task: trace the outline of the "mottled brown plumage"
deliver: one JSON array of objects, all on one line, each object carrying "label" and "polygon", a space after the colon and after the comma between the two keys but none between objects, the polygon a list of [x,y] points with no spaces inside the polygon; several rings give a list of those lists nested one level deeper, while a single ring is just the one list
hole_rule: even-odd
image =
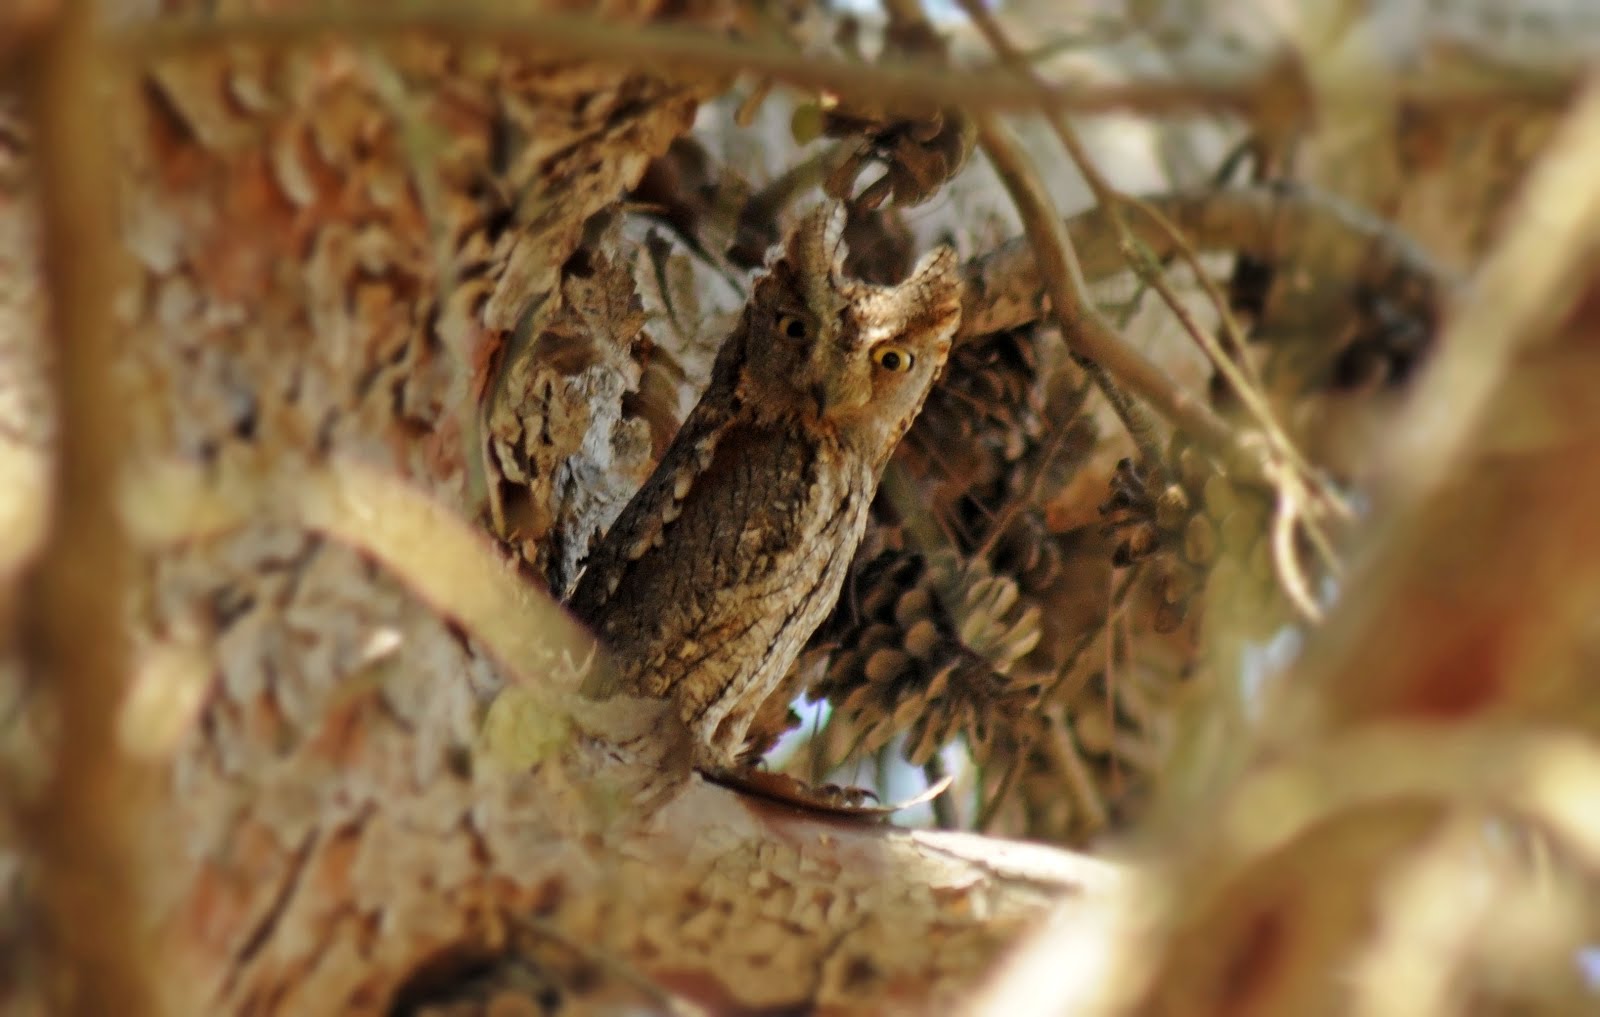
[{"label": "mottled brown plumage", "polygon": [[720,769],[734,766],[752,719],[835,602],[861,535],[883,466],[919,410],[944,362],[960,316],[959,285],[953,252],[943,248],[924,258],[907,281],[890,288],[842,277],[841,210],[825,205],[805,218],[756,287],[739,324],[720,351],[706,390],[656,469],[596,548],[569,602],[611,652],[616,668],[588,682],[585,693],[601,697],[619,693],[674,698],[696,741],[698,765]]}]

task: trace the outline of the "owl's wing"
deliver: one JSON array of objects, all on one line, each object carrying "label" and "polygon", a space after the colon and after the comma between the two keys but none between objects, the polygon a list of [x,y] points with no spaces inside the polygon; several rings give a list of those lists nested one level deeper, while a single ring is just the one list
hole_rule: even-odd
[{"label": "owl's wing", "polygon": [[730,423],[737,371],[729,356],[719,356],[706,392],[682,424],[659,465],[627,505],[593,551],[568,602],[568,609],[579,619],[594,626],[630,565],[662,540],[667,526],[676,519],[695,480],[712,462],[718,440]]}]

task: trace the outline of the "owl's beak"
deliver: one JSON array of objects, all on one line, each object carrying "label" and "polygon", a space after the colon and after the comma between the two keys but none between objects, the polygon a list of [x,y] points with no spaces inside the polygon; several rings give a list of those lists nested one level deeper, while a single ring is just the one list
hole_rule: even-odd
[{"label": "owl's beak", "polygon": [[815,404],[819,419],[824,417],[831,411],[847,408],[859,407],[864,401],[860,394],[847,378],[839,377],[831,377],[826,380],[814,383],[809,387],[809,393]]},{"label": "owl's beak", "polygon": [[818,418],[825,416],[829,401],[829,386],[822,381],[811,385],[811,395],[816,406]]}]

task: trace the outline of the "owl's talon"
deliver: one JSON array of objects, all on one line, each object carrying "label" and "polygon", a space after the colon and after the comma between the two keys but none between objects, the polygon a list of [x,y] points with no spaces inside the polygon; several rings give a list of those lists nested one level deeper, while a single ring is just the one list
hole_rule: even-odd
[{"label": "owl's talon", "polygon": [[930,800],[947,789],[952,779],[947,777],[914,798],[904,802],[881,804],[876,794],[868,789],[828,784],[819,786],[811,785],[785,774],[753,769],[709,769],[701,771],[706,780],[734,790],[811,811],[844,817],[880,820],[906,808]]}]

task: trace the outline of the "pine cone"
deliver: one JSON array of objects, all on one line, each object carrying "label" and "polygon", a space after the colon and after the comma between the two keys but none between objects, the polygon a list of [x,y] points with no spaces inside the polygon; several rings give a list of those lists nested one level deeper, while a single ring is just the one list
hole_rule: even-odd
[{"label": "pine cone", "polygon": [[986,556],[992,573],[1014,579],[1023,598],[1041,606],[1041,638],[1036,648],[1023,660],[1022,666],[1039,675],[1057,675],[1103,627],[1112,608],[1114,536],[1097,525],[1080,526],[1063,532],[1052,531],[1043,508],[1023,508],[1011,514]]},{"label": "pine cone", "polygon": [[952,354],[945,378],[932,392],[900,450],[914,474],[932,480],[933,507],[938,517],[967,525],[965,547],[977,546],[988,517],[1001,510],[1024,471],[1019,466],[1037,449],[1044,430],[1044,381],[1034,332],[1030,329],[999,333],[978,344],[958,347]]},{"label": "pine cone", "polygon": [[884,551],[860,568],[840,604],[851,620],[840,628],[837,647],[810,697],[828,699],[843,718],[861,730],[860,752],[870,755],[903,731],[905,759],[919,766],[959,734],[977,756],[985,754],[996,729],[1029,710],[1040,691],[1027,672],[1012,675],[1016,663],[1036,646],[1040,637],[1039,608],[1021,597],[1013,580],[991,574],[980,562],[964,561],[948,550],[928,555],[903,551]]},{"label": "pine cone", "polygon": [[[905,207],[925,201],[962,168],[975,145],[976,129],[970,117],[956,109],[892,110],[856,95],[847,99],[825,94],[818,104],[797,110],[794,135],[802,144],[821,133],[836,138],[860,138],[859,147],[825,180],[824,189],[832,197],[848,200],[862,168],[872,159],[883,164],[886,172],[864,190],[854,203],[863,208],[875,208],[892,195],[896,203]],[[884,37],[884,55],[935,64],[945,63],[949,51],[946,37],[919,18],[906,22],[892,16]],[[859,23],[851,19],[841,22],[837,43],[858,59],[864,59],[859,42]]]},{"label": "pine cone", "polygon": [[832,198],[850,200],[858,177],[869,161],[883,164],[884,174],[867,187],[855,201],[864,209],[878,208],[888,197],[901,207],[916,205],[930,198],[963,167],[972,150],[976,135],[970,118],[955,110],[936,110],[915,119],[886,113],[859,103],[846,104],[830,96],[820,108],[820,133],[833,138],[860,138],[859,147],[827,177],[823,188]]},{"label": "pine cone", "polygon": [[1061,538],[1049,530],[1043,513],[1034,507],[1014,512],[1003,531],[995,541],[989,557],[993,571],[1013,578],[1024,595],[1037,600],[1046,600],[1069,570],[1068,552]]},{"label": "pine cone", "polygon": [[1120,460],[1112,477],[1110,498],[1099,508],[1108,521],[1107,529],[1122,536],[1113,556],[1113,563],[1120,567],[1143,561],[1151,562],[1158,602],[1154,622],[1155,631],[1164,633],[1176,630],[1187,615],[1190,595],[1201,586],[1216,543],[1208,519],[1194,508],[1197,500],[1181,482],[1164,482],[1161,471],[1142,470],[1129,459]]},{"label": "pine cone", "polygon": [[1142,469],[1126,458],[1119,462],[1111,482],[1111,495],[1101,507],[1110,528],[1123,535],[1114,557],[1118,566],[1148,559],[1152,564],[1152,581],[1158,600],[1154,625],[1158,632],[1171,632],[1183,623],[1195,594],[1205,587],[1213,569],[1224,556],[1242,567],[1245,573],[1268,583],[1273,578],[1267,532],[1270,506],[1263,494],[1235,487],[1222,469],[1180,438],[1175,437],[1161,470]]}]

